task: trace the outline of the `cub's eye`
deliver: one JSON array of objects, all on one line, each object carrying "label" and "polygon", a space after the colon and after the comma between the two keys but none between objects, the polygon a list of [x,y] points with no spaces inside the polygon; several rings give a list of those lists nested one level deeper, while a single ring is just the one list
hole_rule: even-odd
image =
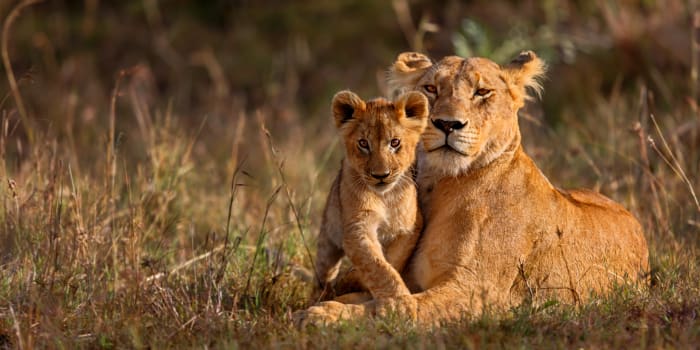
[{"label": "cub's eye", "polygon": [[360,147],[364,149],[368,149],[369,145],[367,140],[363,139],[362,139],[358,141],[359,148]]},{"label": "cub's eye", "polygon": [[433,94],[437,93],[437,89],[435,85],[433,85],[427,84],[429,85],[424,85],[423,88],[426,91]]},{"label": "cub's eye", "polygon": [[484,88],[480,88],[476,90],[474,95],[482,97],[488,95],[491,91],[491,90]]},{"label": "cub's eye", "polygon": [[391,147],[396,148],[400,145],[400,140],[398,139],[392,139],[390,143]]}]

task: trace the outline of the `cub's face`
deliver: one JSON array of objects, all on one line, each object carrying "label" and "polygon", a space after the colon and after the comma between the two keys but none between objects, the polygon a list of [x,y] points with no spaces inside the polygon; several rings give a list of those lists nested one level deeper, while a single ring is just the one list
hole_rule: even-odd
[{"label": "cub's face", "polygon": [[487,59],[475,58],[447,57],[435,64],[422,54],[414,53],[405,53],[400,55],[390,72],[390,84],[393,89],[399,91],[415,90],[425,94],[428,98],[432,107],[428,126],[423,135],[424,159],[430,168],[439,169],[442,174],[455,175],[467,170],[475,161],[480,160],[486,163],[498,157],[507,143],[519,134],[517,120],[517,110],[524,104],[526,87],[539,88],[536,79],[543,71],[543,63],[532,52],[524,52],[507,67],[502,67]]},{"label": "cub's face", "polygon": [[399,97],[393,102],[380,98],[365,102],[351,91],[341,91],[334,96],[332,104],[333,118],[343,140],[347,162],[360,176],[361,181],[374,190],[381,193],[391,189],[398,179],[404,176],[411,176],[406,173],[415,160],[415,149],[426,126],[428,114],[428,99],[418,92],[410,92]]}]

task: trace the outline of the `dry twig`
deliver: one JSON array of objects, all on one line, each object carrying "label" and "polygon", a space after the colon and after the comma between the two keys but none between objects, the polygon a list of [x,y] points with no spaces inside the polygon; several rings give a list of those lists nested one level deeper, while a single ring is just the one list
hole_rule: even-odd
[{"label": "dry twig", "polygon": [[7,17],[3,26],[2,37],[2,57],[6,72],[8,81],[21,119],[26,131],[30,144],[33,144],[34,138],[33,130],[29,124],[27,111],[24,105],[12,67],[8,51],[8,45],[10,28],[19,15],[22,9],[43,1],[44,0],[27,0],[16,5]]}]

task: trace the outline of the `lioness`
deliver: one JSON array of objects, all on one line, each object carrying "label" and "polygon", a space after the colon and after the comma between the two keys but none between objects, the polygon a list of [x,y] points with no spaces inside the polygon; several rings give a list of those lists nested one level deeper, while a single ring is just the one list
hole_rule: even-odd
[{"label": "lioness", "polygon": [[[318,252],[315,266],[320,290],[328,289],[338,273],[341,258],[346,254],[352,263],[356,277],[374,298],[383,298],[405,296],[410,294],[400,275],[406,261],[413,251],[422,227],[422,218],[418,209],[416,188],[410,172],[415,159],[416,147],[427,124],[428,110],[428,99],[420,92],[409,92],[397,98],[393,103],[382,98],[374,99],[366,102],[351,91],[341,91],[334,96],[332,103],[332,114],[345,146],[345,157],[328,196],[318,241]],[[354,297],[346,297],[346,302]]]},{"label": "lioness", "polygon": [[576,303],[608,290],[615,284],[636,281],[648,271],[648,248],[639,222],[621,206],[600,194],[585,190],[564,191],[554,187],[522,149],[517,113],[527,98],[527,89],[541,90],[538,80],[544,73],[544,64],[533,52],[523,52],[507,66],[500,66],[485,58],[446,57],[434,65],[424,54],[403,52],[390,70],[390,88],[399,92],[415,90],[426,94],[432,106],[430,124],[423,136],[422,149],[418,156],[418,181],[420,202],[425,221],[425,229],[405,275],[419,292],[408,296],[375,300],[357,305],[347,305],[331,301],[307,309],[304,321],[315,323],[331,322],[338,319],[398,312],[425,324],[479,314],[489,307],[502,310],[527,300],[536,302],[552,298]]}]

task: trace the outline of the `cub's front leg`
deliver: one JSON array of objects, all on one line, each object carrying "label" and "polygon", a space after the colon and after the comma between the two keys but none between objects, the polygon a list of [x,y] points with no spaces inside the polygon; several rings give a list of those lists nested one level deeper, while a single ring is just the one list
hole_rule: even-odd
[{"label": "cub's front leg", "polygon": [[[401,275],[407,262],[414,250],[421,233],[423,226],[422,214],[417,210],[413,229],[405,229],[391,240],[383,245],[384,256],[387,262]],[[358,269],[352,269],[343,276],[338,278],[336,286],[337,291],[348,293],[360,290],[367,290],[367,287],[360,285],[362,282]],[[351,300],[359,300],[366,301],[366,300],[355,298]],[[337,297],[335,301],[341,301]],[[407,285],[406,280],[403,284]]]},{"label": "cub's front leg", "polygon": [[375,299],[402,296],[410,294],[399,273],[385,258],[382,248],[377,236],[380,219],[371,214],[366,214],[358,220],[345,225],[345,230],[343,242],[343,248],[356,270],[362,283],[370,292]]},{"label": "cub's front leg", "polygon": [[413,230],[403,232],[395,237],[394,239],[385,246],[386,259],[399,273],[403,272],[406,263],[413,252],[420,236],[423,226],[422,214],[418,210],[417,212]]}]

